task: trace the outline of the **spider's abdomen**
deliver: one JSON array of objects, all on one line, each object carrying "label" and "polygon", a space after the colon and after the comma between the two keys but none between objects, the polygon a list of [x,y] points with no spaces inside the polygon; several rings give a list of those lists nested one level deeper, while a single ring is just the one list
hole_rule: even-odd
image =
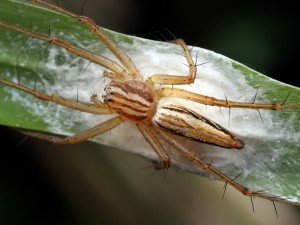
[{"label": "spider's abdomen", "polygon": [[143,121],[149,119],[154,114],[155,108],[155,96],[153,91],[151,87],[145,83],[141,81],[130,80],[122,82],[113,81],[108,84],[104,90],[103,96],[104,102],[108,104],[112,108],[120,115],[124,118],[132,121],[137,122]]},{"label": "spider's abdomen", "polygon": [[225,148],[233,148],[242,149],[244,146],[244,142],[232,133],[220,125],[197,113],[193,111],[182,106],[178,106],[169,104],[158,108],[153,120],[158,126],[172,133],[185,137],[189,138],[196,141],[219,146]]}]

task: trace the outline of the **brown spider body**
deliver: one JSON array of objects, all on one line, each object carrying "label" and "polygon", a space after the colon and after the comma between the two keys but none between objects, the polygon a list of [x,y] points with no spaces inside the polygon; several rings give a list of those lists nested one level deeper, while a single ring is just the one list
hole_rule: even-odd
[{"label": "brown spider body", "polygon": [[140,81],[133,80],[129,80],[123,82],[113,81],[109,83],[104,90],[103,97],[104,102],[113,109],[120,115],[125,119],[131,121],[135,122],[139,122],[151,119],[155,112],[157,103],[155,93],[151,87],[151,86],[144,82]]},{"label": "brown spider body", "polygon": [[242,149],[244,146],[244,142],[235,135],[225,128],[211,120],[185,107],[177,105],[164,105],[158,109],[153,119],[160,127],[168,131],[181,136],[189,138],[195,141],[201,142],[226,148],[233,148]]},{"label": "brown spider body", "polygon": [[156,98],[157,94],[150,85],[145,82],[133,80],[129,80],[127,81],[112,81],[105,88],[102,96],[105,103],[117,113],[125,120],[137,123],[149,120],[163,129],[174,134],[189,138],[193,140],[226,148],[233,148],[242,149],[245,143],[235,135],[220,125],[193,111],[182,106],[168,105],[157,108],[157,102]]}]

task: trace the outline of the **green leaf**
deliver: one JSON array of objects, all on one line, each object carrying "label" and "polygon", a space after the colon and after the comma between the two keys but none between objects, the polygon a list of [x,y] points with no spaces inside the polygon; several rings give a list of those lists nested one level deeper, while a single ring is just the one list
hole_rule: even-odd
[{"label": "green leaf", "polygon": [[[187,146],[201,155],[205,155],[206,159],[228,176],[247,187],[262,191],[271,196],[280,196],[292,204],[297,204],[300,200],[300,156],[300,148],[299,144],[300,136],[300,110],[271,111],[240,109],[221,109],[215,107],[205,106],[184,100],[175,99],[171,96],[161,100],[161,104],[172,102],[183,104],[203,114],[211,119],[233,131],[245,141],[246,145],[243,150],[224,149],[186,140]],[[47,94],[57,94],[64,97],[87,101],[92,93],[97,93],[100,97],[102,89],[109,81],[102,77],[103,68],[71,54],[65,50],[1,26],[0,31],[0,78],[15,82]],[[277,81],[263,75],[235,61],[211,51],[195,47],[192,51],[192,55],[200,63],[210,62],[203,65],[198,66],[199,77],[195,83],[183,88],[195,92],[222,99],[226,98],[233,101],[269,103],[300,104],[300,89]],[[0,124],[10,126],[65,135],[71,135],[80,132],[106,120],[111,116],[92,115],[72,110],[47,102],[43,102],[13,88],[2,86],[0,90]],[[107,57],[116,59],[89,29],[76,20],[41,7],[16,1],[1,1],[0,20],[43,34],[59,38],[67,42],[93,51]],[[145,79],[153,74],[184,74],[188,72],[185,59],[177,54],[181,49],[173,44],[153,41],[107,31],[114,41],[124,49],[136,64]],[[91,140],[142,156],[150,160],[157,160],[157,156],[132,123],[125,123],[111,131]],[[179,153],[171,149],[169,153],[171,157],[173,165],[185,171],[202,174],[200,169],[187,160]]]}]

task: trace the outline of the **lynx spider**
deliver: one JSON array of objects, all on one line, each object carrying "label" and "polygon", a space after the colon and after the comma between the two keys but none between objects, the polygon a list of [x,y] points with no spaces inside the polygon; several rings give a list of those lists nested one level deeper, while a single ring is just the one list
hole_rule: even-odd
[{"label": "lynx spider", "polygon": [[[54,95],[47,95],[19,84],[0,79],[0,83],[28,93],[39,99],[52,102],[73,109],[94,114],[112,114],[116,113],[119,115],[90,129],[76,135],[64,138],[57,137],[26,131],[27,134],[41,138],[57,144],[72,144],[79,143],[106,132],[116,127],[125,121],[130,121],[136,124],[138,129],[159,157],[159,161],[153,165],[158,169],[170,168],[171,160],[163,145],[161,140],[169,144],[197,166],[217,177],[225,182],[225,187],[229,184],[240,192],[251,198],[256,196],[274,201],[280,201],[285,202],[286,200],[277,196],[267,196],[263,192],[252,190],[241,185],[218,170],[209,163],[204,162],[203,158],[186,148],[174,134],[189,138],[197,141],[226,148],[233,148],[242,149],[244,145],[243,141],[231,132],[214,122],[183,106],[171,104],[157,108],[157,103],[161,98],[170,96],[185,99],[202,104],[230,108],[243,108],[273,110],[278,110],[290,108],[299,109],[300,105],[268,104],[244,103],[217,99],[173,87],[173,85],[180,85],[193,84],[196,78],[197,66],[191,56],[190,51],[182,39],[172,41],[181,47],[188,63],[189,75],[182,76],[163,74],[154,74],[144,81],[133,61],[117,44],[113,42],[107,34],[90,19],[84,16],[79,16],[66,11],[56,6],[41,0],[31,0],[77,20],[86,25],[118,59],[123,66],[105,57],[55,38],[42,35],[23,28],[0,21],[0,26],[15,30],[30,36],[61,47],[74,54],[102,66],[112,72],[105,72],[105,76],[111,79],[110,83],[105,89],[103,95],[104,102],[100,101],[95,94],[91,96],[91,103],[83,102]],[[155,89],[156,83],[163,87]],[[185,123],[190,120],[193,125]],[[167,87],[163,85],[172,85],[172,87]]]}]

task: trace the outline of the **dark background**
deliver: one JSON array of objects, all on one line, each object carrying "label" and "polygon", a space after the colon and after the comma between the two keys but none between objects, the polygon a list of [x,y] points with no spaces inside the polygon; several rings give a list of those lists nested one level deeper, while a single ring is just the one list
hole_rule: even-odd
[{"label": "dark background", "polygon": [[[194,45],[215,51],[247,65],[264,74],[289,84],[300,86],[298,71],[299,35],[299,10],[295,3],[286,1],[278,3],[258,2],[224,1],[220,2],[210,1],[166,1],[108,0],[96,1],[86,0],[83,13],[94,19],[101,26],[124,33],[154,39],[169,40],[173,38],[167,30],[171,31],[177,38],[184,38],[189,45]],[[71,157],[76,162],[81,161],[74,154],[85,151],[91,151],[101,159],[105,169],[111,174],[121,174],[115,171],[113,161],[110,165],[106,160],[111,160],[109,154],[122,154],[117,156],[120,164],[129,157],[134,158],[129,162],[138,164],[132,169],[140,170],[139,165],[151,166],[147,163],[141,164],[140,158],[129,156],[125,153],[111,153],[105,151],[98,153],[99,147],[92,144],[87,144],[68,147],[56,148],[42,141],[31,138],[24,139],[24,136],[8,128],[0,127],[1,134],[0,139],[2,144],[0,162],[1,183],[0,188],[0,224],[117,224],[121,223],[146,224],[179,224],[190,220],[186,218],[178,219],[177,211],[171,211],[172,205],[161,205],[162,209],[151,209],[146,206],[140,206],[144,200],[137,201],[132,194],[132,190],[123,184],[128,180],[121,178],[111,178],[113,182],[112,186],[107,187],[102,183],[103,190],[111,189],[113,193],[111,197],[101,194],[102,201],[95,200],[99,196],[92,192],[92,188],[85,186],[80,174],[84,173],[77,167],[72,171],[69,161]],[[213,224],[215,220],[215,214],[219,214],[223,224],[233,223],[232,218],[225,222],[226,215],[222,217],[215,204],[224,204],[220,202],[211,205],[207,202],[200,204],[213,209],[209,212],[197,205],[197,210],[202,217],[197,220],[204,222],[205,218],[209,215],[208,223]],[[60,1],[60,4],[70,7],[77,13],[81,11],[81,1],[75,1],[79,4],[74,6],[74,1]],[[131,201],[139,203],[136,213],[126,213],[126,201],[129,206]],[[258,207],[249,222],[254,218],[255,224],[261,224],[261,220],[257,219],[263,209]],[[280,204],[279,209],[280,219],[281,223],[288,213]],[[163,174],[159,174],[154,185],[159,186],[165,183]],[[157,196],[153,196],[165,204],[163,199],[171,196]],[[186,208],[192,207],[188,201],[180,203]],[[119,197],[118,190],[124,191],[127,197]],[[228,213],[227,217],[236,217],[235,221],[240,221],[236,215]],[[79,191],[74,193],[67,188],[71,186]],[[130,165],[122,168],[130,174]],[[145,175],[149,180],[153,179],[149,171]],[[184,216],[192,216],[191,210],[187,210]],[[248,203],[246,211],[252,211],[250,203]],[[120,210],[117,206],[119,200],[123,205]],[[102,174],[104,172],[97,169],[96,173]],[[221,188],[218,193],[213,195],[221,196]],[[84,168],[91,164],[82,163]],[[227,211],[225,204],[221,210]],[[236,206],[241,211],[244,206]],[[177,192],[183,196],[188,193]],[[112,201],[116,201],[115,205],[110,205]],[[296,211],[292,206],[289,210]],[[66,174],[60,178],[60,173]],[[180,204],[174,200],[174,205]],[[62,186],[59,182],[66,183]],[[142,220],[148,218],[147,222]]]}]

